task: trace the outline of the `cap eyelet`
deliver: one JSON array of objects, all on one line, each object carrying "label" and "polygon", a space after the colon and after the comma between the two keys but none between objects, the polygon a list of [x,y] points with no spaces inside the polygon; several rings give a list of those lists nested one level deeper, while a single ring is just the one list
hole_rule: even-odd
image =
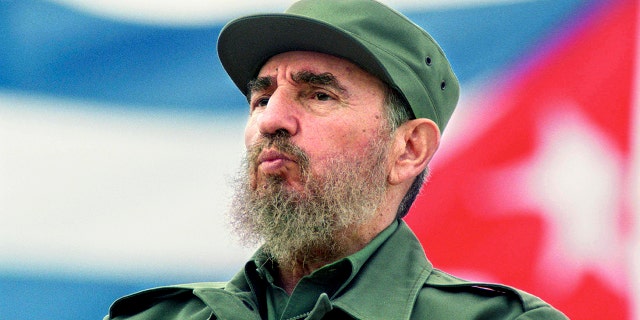
[{"label": "cap eyelet", "polygon": [[441,90],[445,90],[446,86],[446,82],[444,80],[442,81],[440,86]]},{"label": "cap eyelet", "polygon": [[432,61],[431,57],[428,56],[425,58],[425,62],[427,66],[431,66]]}]

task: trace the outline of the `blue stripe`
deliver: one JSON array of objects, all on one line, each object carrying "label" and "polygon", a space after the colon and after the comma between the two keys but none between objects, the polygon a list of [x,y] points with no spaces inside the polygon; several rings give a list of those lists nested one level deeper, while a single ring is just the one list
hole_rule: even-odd
[{"label": "blue stripe", "polygon": [[90,319],[102,319],[106,314],[112,302],[119,297],[148,288],[154,287],[167,283],[159,281],[155,282],[151,281],[145,282],[102,281],[82,279],[56,278],[31,276],[15,276],[0,274],[0,287],[2,291],[2,298],[0,304],[0,318],[9,320],[32,319],[67,319],[71,320]]},{"label": "blue stripe", "polygon": [[[223,111],[230,106],[244,105],[244,101],[221,68],[215,52],[215,42],[221,26],[173,28],[133,24],[99,18],[46,2],[35,0],[0,1],[0,48],[0,85],[1,89],[118,104],[131,108],[151,107],[176,111]],[[414,12],[407,14],[425,28],[441,43],[461,81],[467,81],[480,74],[506,66],[527,53],[587,3],[579,0],[545,0],[514,4],[439,11]]]}]

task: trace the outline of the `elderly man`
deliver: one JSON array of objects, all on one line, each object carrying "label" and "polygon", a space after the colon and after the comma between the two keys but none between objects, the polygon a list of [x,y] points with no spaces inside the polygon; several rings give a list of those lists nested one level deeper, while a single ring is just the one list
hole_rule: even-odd
[{"label": "elderly man", "polygon": [[463,281],[433,268],[426,258],[417,239],[402,220],[422,186],[429,162],[438,147],[441,133],[452,113],[459,95],[459,85],[441,49],[427,33],[400,14],[375,1],[304,0],[293,5],[283,14],[254,15],[234,20],[224,28],[219,38],[218,50],[221,61],[231,78],[248,99],[249,117],[245,132],[246,155],[245,170],[238,179],[232,214],[237,231],[248,242],[263,242],[262,246],[241,271],[228,283],[201,283],[148,290],[116,301],[105,319],[505,319],[565,319],[564,315],[536,297],[505,286]]}]

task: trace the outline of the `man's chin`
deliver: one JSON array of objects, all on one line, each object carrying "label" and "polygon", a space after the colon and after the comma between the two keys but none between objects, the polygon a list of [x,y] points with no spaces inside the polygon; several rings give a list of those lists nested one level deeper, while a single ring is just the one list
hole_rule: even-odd
[{"label": "man's chin", "polygon": [[251,185],[253,190],[261,194],[267,194],[275,191],[282,192],[294,192],[301,193],[303,190],[303,186],[301,182],[287,177],[283,175],[260,175],[258,178],[254,179]]}]

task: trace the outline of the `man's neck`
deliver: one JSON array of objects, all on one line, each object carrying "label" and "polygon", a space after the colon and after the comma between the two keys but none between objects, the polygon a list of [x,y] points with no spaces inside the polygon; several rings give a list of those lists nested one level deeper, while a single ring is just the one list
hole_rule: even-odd
[{"label": "man's neck", "polygon": [[291,295],[296,286],[301,279],[316,270],[331,262],[323,263],[318,262],[313,264],[302,264],[302,263],[291,265],[290,263],[288,267],[282,267],[282,265],[278,267],[278,285],[286,291],[288,295]]},{"label": "man's neck", "polygon": [[341,248],[336,250],[319,250],[307,255],[303,258],[298,258],[291,261],[287,261],[279,262],[277,266],[278,283],[290,296],[293,291],[300,280],[304,277],[312,273],[316,270],[355,253],[364,248],[379,232],[362,237],[363,232],[350,232],[346,235],[343,235],[339,241]]},{"label": "man's neck", "polygon": [[395,220],[395,211],[390,211],[386,214],[378,214],[368,223],[362,225],[354,228],[347,228],[344,233],[338,236],[336,241],[341,247],[336,250],[320,250],[313,252],[309,252],[303,255],[288,261],[278,261],[277,266],[277,276],[276,283],[283,288],[290,296],[298,283],[303,277],[328,264],[332,263],[355,253],[362,249]]}]

